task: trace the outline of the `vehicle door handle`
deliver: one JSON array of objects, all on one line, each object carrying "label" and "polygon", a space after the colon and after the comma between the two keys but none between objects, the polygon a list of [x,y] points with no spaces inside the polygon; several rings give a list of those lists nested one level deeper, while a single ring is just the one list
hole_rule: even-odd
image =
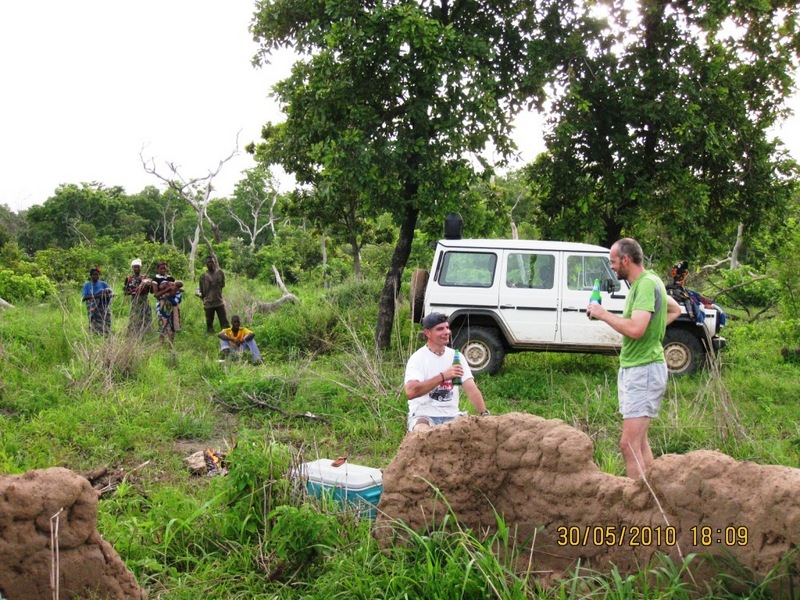
[{"label": "vehicle door handle", "polygon": [[565,307],[564,309],[563,307],[563,312],[580,312],[584,309],[581,309],[573,307]]}]

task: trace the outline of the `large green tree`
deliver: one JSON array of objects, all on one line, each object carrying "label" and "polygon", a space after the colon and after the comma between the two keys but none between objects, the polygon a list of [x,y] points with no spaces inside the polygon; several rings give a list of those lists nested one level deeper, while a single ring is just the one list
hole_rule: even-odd
[{"label": "large green tree", "polygon": [[800,45],[797,17],[800,10],[795,0],[744,1],[740,0],[643,0],[632,13],[621,0],[605,3],[607,17],[591,6],[582,18],[584,39],[563,72],[546,142],[548,150],[526,172],[542,206],[538,224],[545,235],[567,239],[592,239],[607,245],[626,234],[643,238],[651,248],[661,243],[664,252],[693,254],[720,250],[719,241],[732,248],[739,222],[751,229],[758,227],[767,211],[781,210],[790,196],[793,165],[782,156],[780,147],[766,132],[784,115],[783,105],[793,86],[792,74]]},{"label": "large green tree", "polygon": [[392,214],[400,230],[381,296],[375,339],[381,349],[389,345],[396,301],[420,213],[440,221],[447,212],[458,208],[478,170],[469,159],[493,145],[501,157],[513,150],[511,120],[527,100],[541,101],[544,84],[564,42],[562,21],[574,13],[572,0],[436,0],[261,0],[251,28],[261,47],[262,59],[281,48],[290,48],[300,55],[289,77],[273,88],[287,118],[283,123],[264,126],[262,143],[251,149],[263,163],[279,163],[301,183],[316,186],[324,202],[354,201],[358,219],[371,218],[386,210]]},{"label": "large green tree", "polygon": [[122,187],[116,186],[111,187],[96,182],[90,183],[60,185],[51,197],[42,204],[30,207],[25,214],[27,227],[20,237],[22,243],[29,252],[51,247],[68,248],[78,244],[91,243],[97,235],[106,235],[116,239],[135,233],[131,228],[131,221],[126,217],[132,212],[129,200]]}]

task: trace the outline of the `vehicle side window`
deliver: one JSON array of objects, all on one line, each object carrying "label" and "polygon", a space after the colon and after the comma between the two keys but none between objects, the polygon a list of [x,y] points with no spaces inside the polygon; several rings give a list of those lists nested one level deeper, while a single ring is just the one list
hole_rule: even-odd
[{"label": "vehicle side window", "polygon": [[508,255],[506,269],[506,287],[518,288],[552,289],[554,284],[554,274],[555,256],[547,254],[512,253]]},{"label": "vehicle side window", "polygon": [[567,281],[569,290],[591,290],[595,279],[599,279],[602,287],[604,280],[611,279],[614,283],[615,289],[619,290],[619,283],[609,264],[607,257],[599,256],[592,256],[570,255],[567,260]]},{"label": "vehicle side window", "polygon": [[498,256],[494,253],[466,252],[450,251],[444,255],[439,283],[442,286],[469,287],[491,287],[493,284]]}]

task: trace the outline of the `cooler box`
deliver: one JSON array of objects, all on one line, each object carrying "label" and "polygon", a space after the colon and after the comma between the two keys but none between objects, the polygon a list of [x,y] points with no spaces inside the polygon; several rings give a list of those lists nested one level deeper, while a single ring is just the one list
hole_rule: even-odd
[{"label": "cooler box", "polygon": [[320,459],[314,461],[301,464],[296,473],[306,482],[306,488],[309,494],[318,497],[329,495],[343,506],[349,506],[356,509],[360,516],[374,518],[376,514],[376,508],[382,492],[382,473],[379,469],[353,464],[346,461],[340,466],[333,468],[331,459]]}]

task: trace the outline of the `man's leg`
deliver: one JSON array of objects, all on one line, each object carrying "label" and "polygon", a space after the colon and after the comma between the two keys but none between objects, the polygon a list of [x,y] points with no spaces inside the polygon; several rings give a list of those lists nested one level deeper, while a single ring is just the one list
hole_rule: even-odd
[{"label": "man's leg", "polygon": [[620,442],[620,449],[625,460],[627,476],[631,478],[639,478],[642,474],[653,461],[653,456],[649,445],[648,430],[651,420],[648,416],[623,419],[622,434]]},{"label": "man's leg", "polygon": [[226,309],[224,303],[222,305],[216,308],[217,313],[220,323],[221,329],[229,328],[230,326],[226,313]]},{"label": "man's leg", "polygon": [[215,333],[214,328],[214,324],[215,308],[204,308],[205,317],[207,329],[207,333],[211,334]]},{"label": "man's leg", "polygon": [[253,362],[259,363],[263,361],[258,347],[254,338],[252,340],[245,342],[246,346],[250,351]]},{"label": "man's leg", "polygon": [[421,431],[430,429],[432,425],[428,417],[424,416],[415,416],[410,419],[409,427],[409,431]]}]

